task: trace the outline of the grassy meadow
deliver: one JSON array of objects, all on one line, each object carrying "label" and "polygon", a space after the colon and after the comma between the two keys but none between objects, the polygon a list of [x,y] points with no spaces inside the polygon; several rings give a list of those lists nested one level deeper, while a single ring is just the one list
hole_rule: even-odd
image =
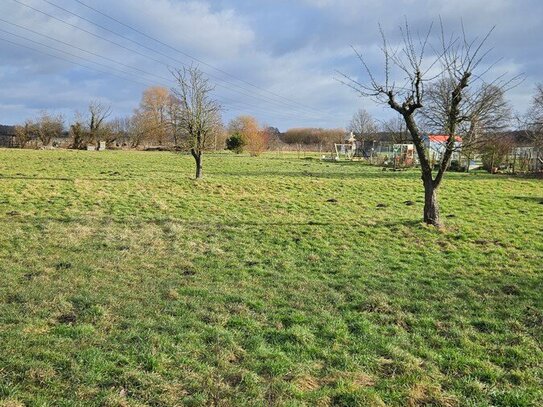
[{"label": "grassy meadow", "polygon": [[0,406],[543,406],[543,180],[484,175],[448,173],[439,197],[447,229],[439,230],[422,226],[423,189],[417,171],[390,172],[358,163],[336,163],[273,153],[258,158],[221,154],[204,156],[204,181],[194,182],[192,157],[168,153],[0,150]]}]

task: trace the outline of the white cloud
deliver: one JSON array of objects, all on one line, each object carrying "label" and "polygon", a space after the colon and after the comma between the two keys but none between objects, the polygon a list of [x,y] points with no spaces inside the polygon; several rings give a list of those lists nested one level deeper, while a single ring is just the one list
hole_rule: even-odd
[{"label": "white cloud", "polygon": [[[351,0],[301,0],[297,1],[259,0],[184,1],[176,0],[95,0],[89,4],[169,44],[240,78],[305,105],[314,106],[320,113],[302,113],[303,108],[242,83],[206,66],[202,66],[216,81],[218,77],[235,84],[239,92],[218,88],[219,97],[234,100],[225,117],[240,113],[253,113],[264,121],[283,128],[293,125],[343,126],[361,105],[382,117],[390,114],[387,110],[371,104],[334,80],[336,69],[364,80],[364,72],[349,46],[353,44],[364,53],[372,67],[381,70],[382,59],[378,51],[379,35],[377,26],[380,21],[392,41],[397,41],[399,26],[407,16],[414,31],[422,31],[441,15],[447,27],[459,30],[461,19],[471,35],[482,35],[496,23],[497,28],[488,44],[495,48],[491,58],[506,57],[490,74],[507,69],[512,73],[526,72],[529,78],[524,85],[513,90],[512,95],[520,111],[528,104],[534,81],[542,81],[543,60],[540,41],[531,33],[539,27],[543,5],[538,1],[528,0],[522,5],[512,0],[498,0],[494,2],[460,0],[456,2],[421,0],[387,1]],[[121,80],[114,76],[101,74],[0,41],[2,60],[0,70],[3,92],[0,103],[11,106],[1,120],[18,121],[46,106],[64,111],[83,110],[90,99],[99,98],[111,102],[117,114],[128,114],[137,104],[144,85]],[[168,65],[179,66],[181,61],[190,63],[190,59],[112,22],[68,0],[52,0],[57,3],[147,45],[170,58],[136,46],[64,13],[40,0],[21,0],[33,6],[95,33],[152,57],[147,58],[116,46],[23,7],[10,0],[2,0],[0,4],[0,14],[9,20],[92,52],[151,73],[161,78],[169,78]],[[112,67],[96,67],[101,70],[113,71],[113,66],[126,72],[130,69],[71,48],[78,62],[88,65],[79,58],[86,58]],[[67,47],[3,23],[2,28],[63,49]],[[165,80],[131,69],[133,80],[169,85]],[[0,37],[23,43],[23,41],[0,31]],[[26,43],[32,47],[43,49],[40,45]],[[48,53],[61,55],[49,49]]]}]

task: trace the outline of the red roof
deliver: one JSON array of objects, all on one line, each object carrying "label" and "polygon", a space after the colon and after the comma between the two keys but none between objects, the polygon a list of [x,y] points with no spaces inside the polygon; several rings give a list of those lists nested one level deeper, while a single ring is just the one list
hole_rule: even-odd
[{"label": "red roof", "polygon": [[[448,141],[449,137],[448,135],[428,135],[429,141],[434,142],[446,143]],[[458,136],[455,136],[455,141],[458,142],[462,142],[462,138]]]}]

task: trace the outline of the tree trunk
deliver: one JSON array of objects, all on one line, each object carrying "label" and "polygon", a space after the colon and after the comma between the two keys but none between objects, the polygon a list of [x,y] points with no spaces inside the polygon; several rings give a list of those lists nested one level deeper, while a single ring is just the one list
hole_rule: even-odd
[{"label": "tree trunk", "polygon": [[196,158],[196,179],[200,179],[203,177],[202,164],[202,160],[201,156],[198,156],[198,158]]},{"label": "tree trunk", "polygon": [[425,202],[424,209],[424,222],[429,225],[440,227],[442,226],[440,218],[438,201],[437,198],[437,189],[434,185],[431,175],[428,177],[424,177]]},{"label": "tree trunk", "polygon": [[202,152],[198,152],[193,149],[191,149],[191,153],[195,160],[196,167],[196,171],[195,178],[200,180],[203,176],[202,159]]}]

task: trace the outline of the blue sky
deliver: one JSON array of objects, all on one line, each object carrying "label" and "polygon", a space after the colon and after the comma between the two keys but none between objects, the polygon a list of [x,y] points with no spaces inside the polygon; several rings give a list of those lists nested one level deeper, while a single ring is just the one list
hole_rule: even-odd
[{"label": "blue sky", "polygon": [[[398,40],[399,27],[407,17],[413,31],[425,31],[430,23],[441,17],[447,30],[459,32],[461,20],[470,36],[481,36],[495,24],[496,28],[488,44],[492,49],[488,62],[497,62],[487,76],[526,74],[525,82],[508,93],[508,98],[520,114],[527,108],[536,82],[543,82],[543,45],[539,39],[543,16],[543,2],[538,0],[450,1],[431,0],[379,1],[351,0],[229,0],[202,1],[160,0],[80,0],[205,63],[200,65],[216,85],[216,96],[223,103],[225,121],[239,114],[252,114],[264,123],[284,129],[298,126],[345,127],[356,109],[363,107],[383,121],[393,114],[387,109],[359,96],[336,80],[338,70],[361,80],[366,79],[350,46],[355,47],[365,55],[371,67],[380,72],[382,59],[378,51],[380,23],[392,43]],[[172,86],[168,69],[195,62],[185,55],[140,35],[86,8],[74,0],[0,0],[0,17],[20,27],[0,21],[0,87],[0,123],[15,123],[36,115],[43,109],[62,113],[69,122],[76,111],[84,112],[90,100],[99,100],[112,106],[115,116],[129,115],[137,106],[143,90],[150,85]],[[111,30],[106,31],[50,4],[55,4]],[[24,3],[51,16],[19,4]],[[65,20],[66,24],[49,16]],[[97,38],[102,37],[119,45]]]}]

